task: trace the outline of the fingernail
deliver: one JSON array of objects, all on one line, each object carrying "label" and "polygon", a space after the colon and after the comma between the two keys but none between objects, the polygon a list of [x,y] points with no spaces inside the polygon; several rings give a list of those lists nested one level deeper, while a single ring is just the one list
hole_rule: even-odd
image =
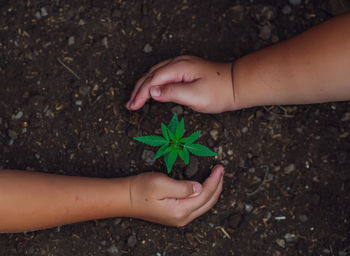
[{"label": "fingernail", "polygon": [[194,185],[193,183],[193,194],[190,196],[192,197],[196,196],[200,193],[201,189],[201,185],[199,183],[195,183]]},{"label": "fingernail", "polygon": [[160,89],[159,87],[152,87],[150,90],[151,97],[152,96],[156,97],[160,96],[160,92],[161,94]]},{"label": "fingernail", "polygon": [[131,108],[135,105],[134,101],[131,101],[130,106],[129,104],[129,108]]}]

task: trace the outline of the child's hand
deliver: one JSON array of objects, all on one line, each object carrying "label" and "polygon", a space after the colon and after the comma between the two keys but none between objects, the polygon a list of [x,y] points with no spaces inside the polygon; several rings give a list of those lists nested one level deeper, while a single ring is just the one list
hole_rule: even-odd
[{"label": "child's hand", "polygon": [[173,226],[184,226],[192,220],[208,211],[216,202],[222,190],[224,168],[219,165],[214,167],[211,174],[202,185],[193,181],[179,181],[172,179],[161,173],[144,173],[130,178],[130,213],[128,216],[162,224]]},{"label": "child's hand", "polygon": [[152,67],[147,74],[138,81],[126,106],[130,110],[136,110],[142,107],[149,98],[162,102],[173,102],[187,106],[198,112],[209,113],[218,113],[235,109],[234,104],[234,97],[232,84],[231,63],[220,63],[210,62],[197,57],[189,56],[182,56],[159,63]]}]

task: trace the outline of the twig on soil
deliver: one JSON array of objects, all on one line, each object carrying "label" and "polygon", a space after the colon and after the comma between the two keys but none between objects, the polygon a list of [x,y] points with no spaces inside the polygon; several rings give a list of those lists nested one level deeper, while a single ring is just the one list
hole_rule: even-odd
[{"label": "twig on soil", "polygon": [[231,239],[231,237],[226,230],[222,227],[220,227],[220,229],[225,235],[227,237],[230,239]]},{"label": "twig on soil", "polygon": [[269,167],[266,165],[262,165],[259,167],[264,168],[265,168],[265,174],[263,179],[259,186],[253,191],[249,193],[246,194],[249,196],[249,197],[254,195],[258,192],[259,192],[262,187],[264,184],[268,176],[269,172]]},{"label": "twig on soil", "polygon": [[64,64],[64,63],[61,59],[57,58],[57,61],[65,68],[71,73],[79,80],[81,79],[74,71]]}]

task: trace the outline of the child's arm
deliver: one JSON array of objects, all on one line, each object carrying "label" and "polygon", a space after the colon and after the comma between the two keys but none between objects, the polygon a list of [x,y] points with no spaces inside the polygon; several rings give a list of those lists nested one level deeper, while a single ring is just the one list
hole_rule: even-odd
[{"label": "child's arm", "polygon": [[135,176],[123,178],[108,179],[73,177],[24,171],[6,170],[0,170],[0,232],[16,232],[33,230],[101,218],[121,216],[138,218],[167,225],[182,226],[209,210],[216,202],[221,192],[223,179],[223,169],[220,165],[213,169],[211,176],[202,185],[192,181],[176,181],[160,173],[145,173]]},{"label": "child's arm", "polygon": [[301,34],[291,39],[248,55],[236,61],[233,66],[233,84],[231,80],[231,63],[216,63],[205,61],[196,57],[184,56],[163,62],[155,66],[142,78],[138,81],[127,105],[128,110],[137,110],[152,96],[156,100],[164,102],[171,101],[188,106],[200,112],[214,113],[261,105],[322,103],[320,102],[350,100],[350,13],[332,19]]}]

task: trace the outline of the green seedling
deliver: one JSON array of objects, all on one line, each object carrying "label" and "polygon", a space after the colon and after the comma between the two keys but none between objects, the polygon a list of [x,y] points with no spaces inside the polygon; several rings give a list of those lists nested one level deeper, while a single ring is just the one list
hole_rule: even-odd
[{"label": "green seedling", "polygon": [[214,156],[218,154],[214,152],[208,148],[202,145],[198,144],[193,144],[199,137],[201,132],[199,131],[193,133],[187,137],[183,137],[185,132],[184,119],[182,118],[180,122],[177,116],[178,115],[174,114],[168,126],[162,123],[161,124],[161,129],[163,137],[162,136],[154,135],[135,137],[133,139],[146,144],[152,146],[160,147],[156,153],[153,159],[157,159],[164,156],[164,161],[166,165],[168,174],[171,172],[173,166],[176,161],[178,156],[184,161],[186,165],[189,163],[190,156],[189,153],[199,156]]}]

